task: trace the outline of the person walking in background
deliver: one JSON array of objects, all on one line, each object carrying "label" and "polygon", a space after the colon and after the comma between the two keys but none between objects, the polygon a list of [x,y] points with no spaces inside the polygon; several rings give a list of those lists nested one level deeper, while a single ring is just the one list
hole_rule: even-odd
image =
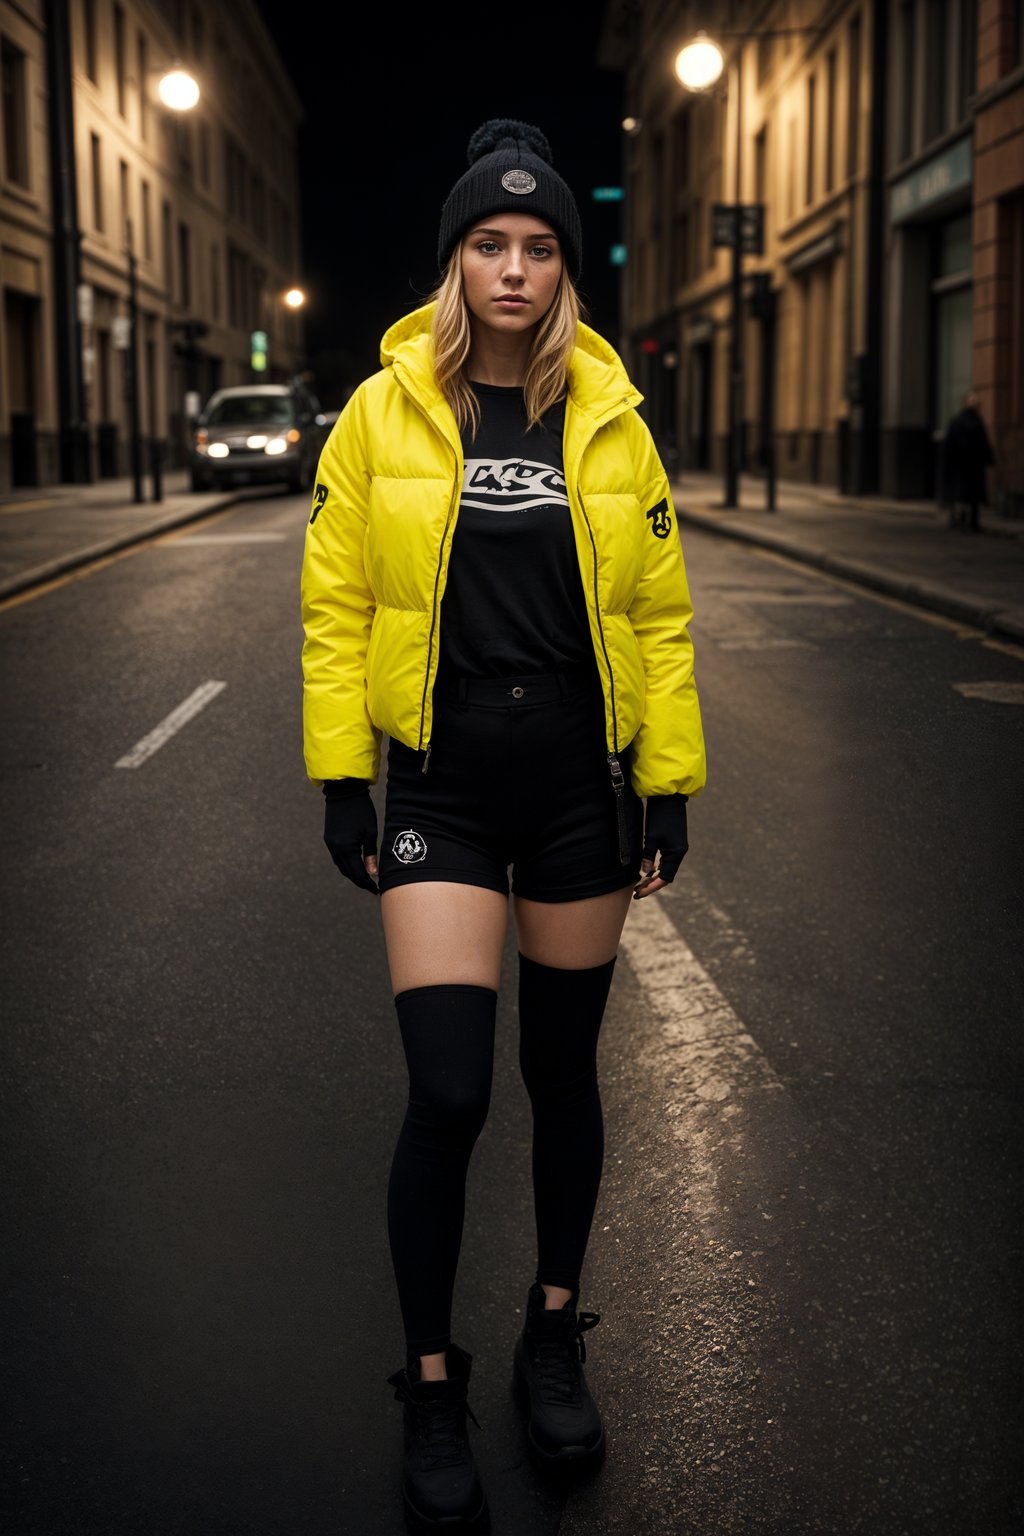
[{"label": "person walking in background", "polygon": [[942,500],[949,508],[949,528],[960,526],[970,531],[980,531],[979,506],[987,501],[986,468],[995,462],[989,437],[979,411],[977,397],[970,392],[964,396],[961,410],[951,418],[946,430],[942,451]]},{"label": "person walking in background", "polygon": [[[604,1424],[583,1375],[584,1337],[601,1315],[578,1310],[582,1266],[601,1181],[604,1142],[595,1053],[629,903],[670,885],[687,850],[687,801],[705,786],[705,754],[689,632],[692,608],[668,480],[637,406],[642,399],[612,347],[580,319],[581,228],[578,210],[541,130],[516,120],[493,119],[470,138],[467,168],[442,206],[438,250],[440,282],[430,301],[392,326],[381,341],[382,369],[359,385],[341,413],[320,460],[302,567],[305,764],[326,798],[324,839],[338,868],[361,889],[379,894],[389,970],[409,1078],[409,1097],[388,1180],[386,1221],[405,1335],[406,1365],[386,1379],[403,1405],[403,1492],[409,1514],[429,1524],[465,1525],[487,1509],[466,1426],[471,1354],[451,1339],[453,1291],[463,1229],[467,1165],[489,1109],[498,992],[511,893],[518,949],[519,1060],[533,1115],[532,1173],[538,1259],[513,1357],[513,1378],[532,1450],[547,1463],[596,1458],[604,1447]],[[373,799],[383,734],[389,738],[381,853]],[[396,205],[395,227],[411,235]]]}]

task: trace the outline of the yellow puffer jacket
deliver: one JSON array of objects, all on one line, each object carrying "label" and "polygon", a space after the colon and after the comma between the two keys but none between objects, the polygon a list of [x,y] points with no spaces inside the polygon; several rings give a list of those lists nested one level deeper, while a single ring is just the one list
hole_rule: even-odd
[{"label": "yellow puffer jacket", "polygon": [[[430,747],[433,690],[439,655],[440,614],[462,487],[463,455],[456,421],[432,374],[429,303],[392,326],[381,341],[382,369],[355,389],[322,451],[305,545],[302,584],[305,764],[313,783],[346,776],[377,780],[382,732],[419,751]],[[595,654],[604,689],[608,753],[633,743],[632,785],[640,796],[699,792],[705,784],[704,745],[688,627],[693,612],[667,478],[646,426],[633,408],[642,400],[612,347],[582,322],[569,370],[563,446],[565,475]]]}]

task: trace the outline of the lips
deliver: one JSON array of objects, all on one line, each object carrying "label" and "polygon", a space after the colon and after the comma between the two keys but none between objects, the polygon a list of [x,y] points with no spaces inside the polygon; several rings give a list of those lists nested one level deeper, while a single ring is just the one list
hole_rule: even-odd
[{"label": "lips", "polygon": [[529,302],[524,299],[513,296],[502,296],[493,301],[497,303],[510,306],[524,306]]}]

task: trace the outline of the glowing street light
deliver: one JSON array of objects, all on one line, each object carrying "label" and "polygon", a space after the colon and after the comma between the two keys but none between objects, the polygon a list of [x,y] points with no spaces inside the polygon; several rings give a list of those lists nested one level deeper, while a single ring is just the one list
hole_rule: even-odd
[{"label": "glowing street light", "polygon": [[161,101],[169,109],[180,112],[190,110],[198,103],[200,92],[198,84],[193,76],[179,63],[175,62],[170,69],[159,81],[158,94]]},{"label": "glowing street light", "polygon": [[711,89],[721,78],[725,69],[725,56],[720,46],[704,33],[700,32],[680,50],[675,59],[674,69],[681,83],[689,92],[702,93]]},{"label": "glowing street light", "polygon": [[296,310],[302,307],[306,301],[306,296],[303,290],[293,287],[286,292],[284,296],[284,301],[291,309]]}]

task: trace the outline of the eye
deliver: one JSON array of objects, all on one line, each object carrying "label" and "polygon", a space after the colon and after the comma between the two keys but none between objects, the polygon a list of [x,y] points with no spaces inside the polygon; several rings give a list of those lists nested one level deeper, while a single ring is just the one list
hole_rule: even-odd
[{"label": "eye", "polygon": [[536,254],[539,252],[542,257],[545,258],[552,255],[552,250],[550,247],[543,245],[538,245],[531,248],[531,254]]},{"label": "eye", "polygon": [[489,239],[478,242],[477,249],[483,251],[487,247],[491,247],[497,250],[497,245],[495,241]]}]

